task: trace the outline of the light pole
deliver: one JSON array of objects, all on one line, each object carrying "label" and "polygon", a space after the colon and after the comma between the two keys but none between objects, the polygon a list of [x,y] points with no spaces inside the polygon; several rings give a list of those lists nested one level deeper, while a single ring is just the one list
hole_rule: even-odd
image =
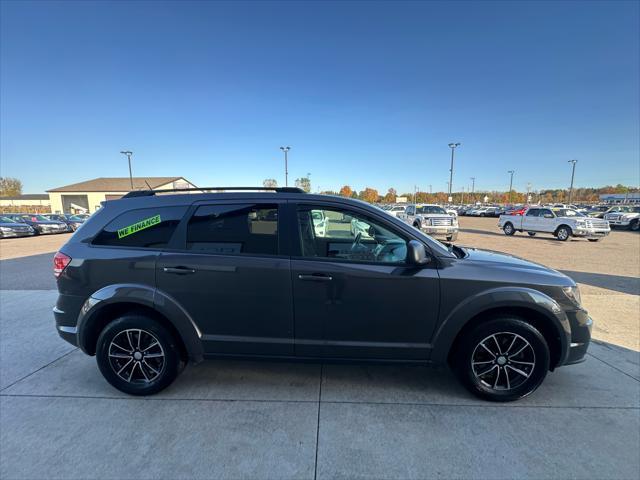
[{"label": "light pole", "polygon": [[475,181],[476,177],[470,177],[470,178],[472,181],[471,193],[471,197],[469,198],[473,199],[470,201],[474,202],[473,201],[475,190]]},{"label": "light pole", "polygon": [[289,151],[291,147],[289,146],[283,147],[285,146],[281,146],[280,149],[284,152],[285,166],[285,186],[288,186],[288,151]]},{"label": "light pole", "polygon": [[451,148],[451,157],[450,172],[449,187],[449,191],[448,189],[449,195],[447,196],[451,197],[452,195],[452,179],[453,173],[454,157],[454,153],[456,147],[460,146],[460,142],[455,143],[452,142],[447,145]]},{"label": "light pole", "polygon": [[131,163],[131,156],[133,152],[129,151],[121,151],[120,153],[127,156],[128,160],[129,171],[130,181],[131,190],[133,190],[132,170]]},{"label": "light pole", "polygon": [[579,160],[573,159],[568,161],[568,163],[572,163],[572,169],[571,182],[569,192],[569,196],[568,203],[571,204],[572,202],[572,196],[574,181],[574,177],[576,164]]},{"label": "light pole", "polygon": [[509,203],[512,204],[512,190],[513,176],[515,172],[514,170],[511,170],[507,172],[510,174],[510,178],[509,197]]}]

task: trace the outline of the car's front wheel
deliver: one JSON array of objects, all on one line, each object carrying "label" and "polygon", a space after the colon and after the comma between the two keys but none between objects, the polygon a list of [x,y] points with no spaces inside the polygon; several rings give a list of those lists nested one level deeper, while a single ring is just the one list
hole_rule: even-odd
[{"label": "car's front wheel", "polygon": [[534,232],[528,231],[530,232],[527,232],[529,236],[531,236],[532,237],[536,235],[536,232]]},{"label": "car's front wheel", "polygon": [[149,395],[159,392],[172,383],[180,372],[181,364],[180,350],[175,338],[165,327],[152,318],[138,314],[127,314],[108,324],[101,333],[98,339],[96,354],[97,364],[105,379],[113,386],[123,392],[134,395]]},{"label": "car's front wheel", "polygon": [[548,346],[542,334],[530,324],[518,318],[502,317],[480,324],[462,338],[453,359],[455,369],[464,386],[473,394],[484,399],[494,401],[513,401],[524,397],[535,391],[543,381],[549,369],[550,355]]},{"label": "car's front wheel", "polygon": [[633,231],[639,231],[640,229],[640,220],[638,219],[636,219],[632,221],[631,222],[629,225],[629,229]]},{"label": "car's front wheel", "polygon": [[514,226],[510,223],[509,222],[505,224],[503,228],[504,233],[508,236],[514,235],[515,234],[515,230]]},{"label": "car's front wheel", "polygon": [[570,237],[572,233],[570,228],[566,226],[562,226],[557,229],[556,234],[556,238],[561,241],[567,241]]}]

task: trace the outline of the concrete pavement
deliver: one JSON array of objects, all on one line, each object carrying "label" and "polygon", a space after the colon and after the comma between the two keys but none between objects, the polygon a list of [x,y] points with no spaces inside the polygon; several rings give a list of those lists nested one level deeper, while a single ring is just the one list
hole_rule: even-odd
[{"label": "concrete pavement", "polygon": [[149,399],[128,397],[104,382],[94,361],[56,336],[50,311],[55,291],[1,291],[0,330],[0,478],[439,478],[462,477],[505,478],[637,478],[640,468],[640,353],[607,344],[593,345],[586,363],[553,371],[539,390],[523,401],[502,405],[480,402],[461,388],[446,369],[394,366],[372,366],[240,361],[211,361],[191,367],[167,390]]}]

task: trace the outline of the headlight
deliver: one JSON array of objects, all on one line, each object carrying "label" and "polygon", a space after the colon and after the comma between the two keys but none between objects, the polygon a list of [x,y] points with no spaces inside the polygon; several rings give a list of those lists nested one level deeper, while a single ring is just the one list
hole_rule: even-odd
[{"label": "headlight", "polygon": [[578,286],[574,286],[572,287],[563,287],[563,291],[567,298],[573,303],[578,306],[582,305],[581,304],[581,297],[580,292]]},{"label": "headlight", "polygon": [[0,231],[5,232],[11,232],[13,231],[12,228],[8,227],[0,227]]}]

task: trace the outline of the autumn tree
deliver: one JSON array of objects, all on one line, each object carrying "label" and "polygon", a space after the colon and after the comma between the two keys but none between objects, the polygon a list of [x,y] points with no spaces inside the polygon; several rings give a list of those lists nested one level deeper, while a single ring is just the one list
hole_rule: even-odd
[{"label": "autumn tree", "polygon": [[8,177],[0,177],[0,196],[16,196],[22,194],[22,183],[19,179]]},{"label": "autumn tree", "polygon": [[379,196],[378,191],[372,188],[367,187],[365,190],[360,192],[360,199],[367,202],[371,203],[375,203],[379,200]]},{"label": "autumn tree", "polygon": [[387,193],[384,197],[383,201],[386,203],[394,203],[396,202],[397,192],[394,188],[389,188]]},{"label": "autumn tree", "polygon": [[276,179],[268,178],[270,179],[265,179],[263,182],[263,186],[267,188],[275,188],[279,185],[278,184]]},{"label": "autumn tree", "polygon": [[347,197],[352,197],[353,191],[349,185],[345,185],[340,189],[339,194],[340,196]]}]

